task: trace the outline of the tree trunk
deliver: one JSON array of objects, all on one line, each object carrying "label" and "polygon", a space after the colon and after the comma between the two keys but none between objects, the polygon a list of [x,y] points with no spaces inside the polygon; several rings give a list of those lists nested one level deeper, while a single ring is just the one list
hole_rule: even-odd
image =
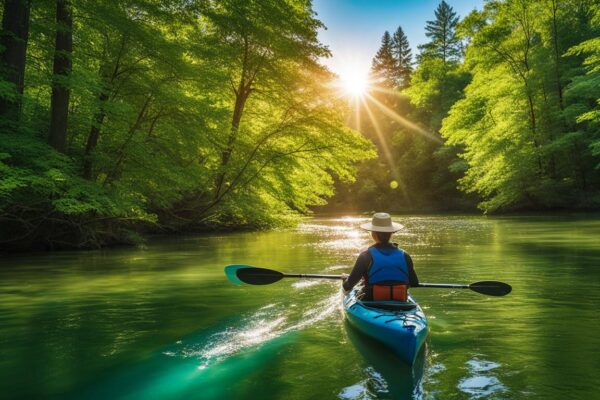
[{"label": "tree trunk", "polygon": [[51,120],[49,136],[49,144],[59,151],[64,152],[66,147],[67,131],[68,108],[70,93],[68,82],[72,66],[72,24],[71,5],[69,0],[56,0],[56,22],[57,22],[53,72],[54,74],[52,86],[51,111]]},{"label": "tree trunk", "polygon": [[245,104],[252,90],[251,88],[255,77],[258,71],[257,65],[252,73],[249,63],[249,42],[246,36],[244,42],[242,62],[242,68],[240,80],[237,89],[233,88],[235,95],[235,103],[232,117],[232,121],[230,133],[227,144],[221,155],[221,160],[220,171],[216,178],[216,182],[213,201],[218,201],[226,176],[226,168],[231,156],[237,136]]},{"label": "tree trunk", "polygon": [[147,115],[149,106],[150,106],[152,100],[152,96],[150,94],[146,99],[141,108],[134,123],[130,128],[126,140],[122,144],[119,149],[116,163],[108,174],[106,178],[103,183],[104,186],[117,178],[119,169],[125,159],[126,154],[125,150],[126,146],[130,143],[134,136],[137,131],[138,131]]},{"label": "tree trunk", "polygon": [[221,158],[221,168],[222,170],[217,177],[215,195],[215,199],[219,198],[224,182],[226,173],[225,169],[230,159],[237,136],[245,104],[249,95],[249,93],[242,81],[236,94],[236,99],[232,117],[231,129],[226,148],[222,151]]},{"label": "tree trunk", "polygon": [[102,85],[101,91],[98,95],[98,108],[93,117],[89,134],[87,139],[86,146],[83,158],[83,177],[89,180],[93,179],[93,165],[92,154],[97,144],[100,135],[101,127],[106,116],[104,105],[116,93],[111,93],[111,89],[115,80],[121,71],[121,64],[122,58],[125,52],[127,41],[127,34],[121,35],[121,41],[115,62],[111,73],[108,72],[108,64],[101,65],[99,73]]},{"label": "tree trunk", "polygon": [[557,10],[558,6],[555,0],[552,0],[552,15],[553,37],[555,64],[556,87],[559,100],[559,106],[561,111],[564,110],[563,91],[561,80],[560,64],[561,56],[561,52],[559,48],[558,38],[557,17]]},{"label": "tree trunk", "polygon": [[105,102],[108,100],[108,96],[104,91],[99,95],[98,100],[100,105],[98,110],[94,115],[92,124],[86,144],[83,160],[83,178],[90,180],[93,178],[93,163],[91,157],[92,153],[96,146],[98,141],[102,124],[106,115],[103,107]]},{"label": "tree trunk", "polygon": [[0,98],[0,116],[5,118],[12,122],[16,121],[20,118],[21,102],[21,98],[24,88],[24,78],[26,59],[26,49],[28,40],[31,0],[4,0],[4,4],[2,24],[2,31],[0,37],[0,45],[4,48],[0,57],[0,73],[5,80],[15,85],[18,96],[14,99]]}]

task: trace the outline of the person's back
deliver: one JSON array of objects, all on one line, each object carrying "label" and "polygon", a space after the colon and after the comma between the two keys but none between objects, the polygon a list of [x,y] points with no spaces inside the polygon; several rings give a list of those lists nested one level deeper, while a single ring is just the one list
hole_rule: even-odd
[{"label": "person's back", "polygon": [[388,213],[375,213],[371,223],[362,224],[361,228],[371,231],[372,237],[376,243],[360,254],[351,273],[342,285],[345,291],[351,290],[359,281],[363,280],[363,299],[368,300],[382,301],[389,300],[406,301],[408,286],[418,286],[418,278],[414,270],[410,255],[398,247],[396,243],[390,243],[392,233],[402,229],[402,225],[392,222]]}]

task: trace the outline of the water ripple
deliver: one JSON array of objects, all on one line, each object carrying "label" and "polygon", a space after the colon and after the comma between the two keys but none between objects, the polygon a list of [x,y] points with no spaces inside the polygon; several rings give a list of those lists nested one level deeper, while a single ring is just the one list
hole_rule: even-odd
[{"label": "water ripple", "polygon": [[372,367],[367,367],[365,371],[367,378],[353,385],[343,388],[338,395],[338,398],[345,400],[362,400],[383,398],[387,398],[390,392],[386,381],[383,376]]},{"label": "water ripple", "polygon": [[457,387],[461,391],[470,395],[472,399],[478,399],[505,392],[508,390],[493,373],[490,372],[497,368],[501,365],[491,361],[472,359],[467,362],[468,371],[471,375],[460,380]]}]

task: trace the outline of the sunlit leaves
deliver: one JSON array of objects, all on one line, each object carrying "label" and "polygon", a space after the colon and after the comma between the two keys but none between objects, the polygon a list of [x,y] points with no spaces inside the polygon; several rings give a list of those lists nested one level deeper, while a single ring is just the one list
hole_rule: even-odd
[{"label": "sunlit leaves", "polygon": [[[59,155],[44,143],[48,127],[55,4],[51,1],[36,2],[32,12],[23,113],[18,129],[21,134],[4,138],[0,150],[0,220],[13,234],[3,243],[40,243],[44,246],[98,246],[131,236],[127,229],[144,229],[155,222],[167,229],[202,229],[215,226],[269,226],[288,222],[332,194],[333,175],[347,181],[354,179],[353,161],[374,155],[367,141],[343,125],[344,106],[326,86],[332,76],[318,61],[330,52],[317,40],[317,29],[322,27],[307,1],[253,1],[229,0],[221,2],[133,0],[118,2],[79,1],[73,3],[73,72],[68,81],[71,95],[66,155]],[[240,78],[248,85],[249,95],[235,140],[231,140],[233,108]],[[223,166],[222,153],[231,141],[232,159]],[[0,96],[13,96],[10,85],[0,82]],[[215,200],[215,188],[221,175],[224,187]],[[244,67],[244,45],[248,49]]]},{"label": "sunlit leaves", "polygon": [[[594,74],[581,75],[581,58],[572,57],[597,47],[592,41],[585,41],[563,55],[561,48],[580,41],[590,34],[589,10],[577,9],[579,19],[575,21],[572,13],[561,7],[553,9],[554,2],[523,2],[510,0],[489,2],[482,12],[473,12],[461,25],[461,31],[470,41],[465,62],[474,79],[465,90],[465,97],[454,104],[443,124],[442,133],[450,144],[464,145],[462,155],[468,166],[464,177],[459,181],[463,190],[477,193],[483,197],[480,207],[487,211],[530,208],[588,207],[599,182],[597,174],[591,168],[594,162],[589,147],[597,132],[581,125],[589,118],[593,118],[593,111],[588,111],[590,96],[597,98],[598,81],[593,87]],[[571,83],[565,92],[565,83]],[[583,64],[595,62],[588,59]]]}]

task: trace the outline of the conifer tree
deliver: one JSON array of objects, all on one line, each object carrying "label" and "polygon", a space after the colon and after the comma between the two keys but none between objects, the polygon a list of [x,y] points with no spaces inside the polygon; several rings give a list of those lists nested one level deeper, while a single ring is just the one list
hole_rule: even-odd
[{"label": "conifer tree", "polygon": [[456,34],[456,29],[458,25],[459,19],[452,7],[442,0],[435,11],[435,20],[426,22],[426,36],[432,40],[425,45],[419,46],[422,52],[421,56],[439,58],[443,61],[444,65],[449,61],[456,61],[462,56],[462,48],[460,40]]},{"label": "conifer tree", "polygon": [[386,87],[394,87],[396,80],[396,61],[393,54],[392,45],[392,38],[388,31],[385,31],[381,41],[381,45],[374,58],[373,58],[371,71],[376,80],[378,85]]},{"label": "conifer tree", "polygon": [[391,46],[392,54],[396,62],[396,87],[399,89],[404,89],[408,87],[410,83],[410,76],[412,72],[412,52],[407,38],[400,25],[393,36]]}]

